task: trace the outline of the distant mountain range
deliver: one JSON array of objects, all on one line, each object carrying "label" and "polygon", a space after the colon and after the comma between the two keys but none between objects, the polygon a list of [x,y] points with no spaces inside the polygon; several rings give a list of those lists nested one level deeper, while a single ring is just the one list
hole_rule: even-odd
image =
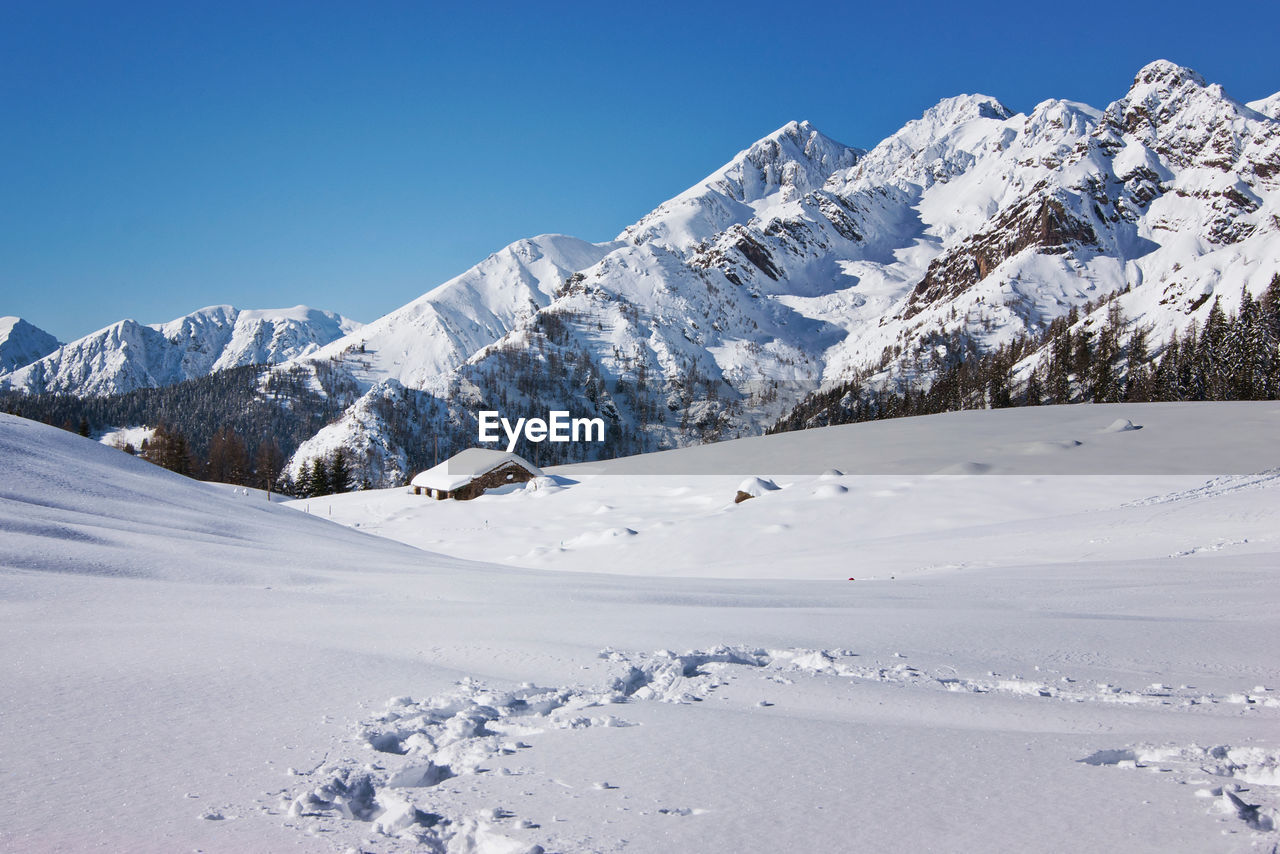
[{"label": "distant mountain range", "polygon": [[275,310],[243,310],[227,306],[210,306],[163,324],[145,325],[127,319],[60,347],[50,336],[19,320],[18,324],[42,334],[54,346],[41,348],[9,373],[0,375],[0,387],[34,393],[58,392],[82,395],[105,395],[170,385],[228,368],[254,364],[274,364],[305,356],[340,337],[359,330],[361,324],[334,313],[301,306]]},{"label": "distant mountain range", "polygon": [[[1149,328],[1153,348],[1208,312],[1215,298],[1229,311],[1247,286],[1257,296],[1280,269],[1280,94],[1244,105],[1190,69],[1160,60],[1140,69],[1127,94],[1103,108],[1050,99],[1023,115],[982,94],[948,98],[868,151],[843,146],[803,121],[790,123],[747,148],[710,176],[663,204],[605,244],[551,234],[516,242],[403,307],[359,329],[330,314],[329,336],[299,330],[285,346],[245,346],[233,309],[208,309],[160,328],[121,323],[0,378],[9,387],[91,393],[135,383],[161,383],[249,360],[284,361],[277,371],[325,372],[325,388],[343,388],[345,414],[296,450],[291,467],[343,446],[374,482],[398,482],[418,464],[433,435],[458,445],[475,434],[473,412],[480,405],[529,415],[560,407],[609,419],[612,455],[760,432],[810,392],[857,376],[884,383],[926,383],[951,348],[988,351],[1076,311],[1080,325],[1096,322],[1111,295],[1126,316]],[[1024,377],[1045,355],[1031,352],[1013,370]],[[542,448],[547,464],[563,449]]]}]

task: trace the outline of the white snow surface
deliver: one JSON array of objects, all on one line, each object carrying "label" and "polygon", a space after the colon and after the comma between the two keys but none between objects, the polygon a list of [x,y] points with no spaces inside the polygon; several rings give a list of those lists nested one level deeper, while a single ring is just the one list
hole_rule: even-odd
[{"label": "white snow surface", "polygon": [[23,319],[15,316],[0,317],[0,374],[14,370],[44,357],[58,348],[60,344],[53,336]]},{"label": "white snow surface", "polygon": [[253,364],[274,364],[317,351],[322,346],[360,328],[361,324],[334,313],[301,305],[286,309],[248,310],[225,305],[207,307],[163,324],[144,325],[132,320],[124,320],[62,346],[29,365],[0,378],[0,387],[32,392],[70,392],[82,395],[116,394],[140,388],[165,386],[229,368]]},{"label": "white snow surface", "polygon": [[154,435],[156,428],[145,426],[130,426],[106,430],[96,437],[102,444],[119,449],[123,449],[128,445],[132,445],[135,450],[140,450],[144,441],[149,442]]},{"label": "white snow surface", "polygon": [[1280,91],[1268,97],[1255,101],[1250,102],[1246,105],[1256,111],[1273,119],[1280,120]]},{"label": "white snow surface", "polygon": [[[1274,440],[1275,404],[1199,405],[1195,416],[1154,407],[1103,408],[1071,425],[1058,407],[1008,428],[1009,411],[974,413],[992,468],[1019,472],[1026,456],[1008,444],[1012,436],[1057,435],[1083,444],[1041,453],[1070,455],[1107,441],[1170,467],[1113,476],[857,474],[858,445],[902,452],[875,431],[812,430],[803,446],[778,441],[767,467],[741,442],[734,475],[551,473],[524,488],[465,502],[436,502],[390,489],[280,505],[223,486],[198,484],[69,433],[0,414],[0,746],[7,791],[0,803],[0,850],[15,851],[618,852],[926,851],[1271,851],[1280,793],[1280,585],[1280,480]],[[1186,473],[1175,457],[1197,440],[1241,449],[1259,464],[1247,473]],[[733,493],[744,476],[773,479],[781,488],[734,506]],[[949,421],[917,418],[900,425],[946,442]],[[1105,432],[1120,417],[1143,429]]]}]

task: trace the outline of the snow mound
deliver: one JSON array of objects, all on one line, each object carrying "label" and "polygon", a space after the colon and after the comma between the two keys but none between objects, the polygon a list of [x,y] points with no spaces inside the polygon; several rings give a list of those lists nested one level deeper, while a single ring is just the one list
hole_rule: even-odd
[{"label": "snow mound", "polygon": [[739,484],[738,489],[738,494],[744,494],[750,497],[758,497],[772,491],[778,491],[780,488],[773,480],[757,476],[753,476],[746,479]]},{"label": "snow mound", "polygon": [[1258,747],[1236,747],[1221,745],[1206,748],[1193,744],[1186,746],[1142,746],[1099,750],[1078,761],[1084,764],[1133,770],[1149,770],[1168,775],[1181,784],[1205,783],[1204,774],[1216,778],[1222,784],[1194,791],[1197,797],[1215,799],[1214,809],[1217,813],[1239,819],[1253,830],[1267,833],[1275,831],[1280,822],[1280,793],[1274,789],[1280,785],[1280,751]]},{"label": "snow mound", "polygon": [[1141,429],[1141,425],[1134,425],[1129,419],[1119,418],[1112,422],[1100,432],[1107,433],[1117,433],[1134,431]]},{"label": "snow mound", "polygon": [[562,545],[569,548],[597,546],[615,543],[637,535],[637,531],[624,527],[612,527],[604,530],[587,532],[573,538],[564,541]]}]

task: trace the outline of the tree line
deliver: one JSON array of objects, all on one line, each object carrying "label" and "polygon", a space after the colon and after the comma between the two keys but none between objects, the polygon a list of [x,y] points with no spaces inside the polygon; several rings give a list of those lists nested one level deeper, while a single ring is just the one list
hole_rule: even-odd
[{"label": "tree line", "polygon": [[[1124,317],[1115,295],[1105,302],[1106,318],[1082,317],[1077,309],[1054,321],[1039,335],[1024,334],[986,354],[979,352],[973,339],[957,331],[925,336],[900,376],[872,385],[866,379],[902,353],[887,351],[880,364],[835,387],[809,395],[767,432],[772,433],[848,423],[974,409],[1086,402],[1124,402],[1274,400],[1280,397],[1280,277],[1277,273],[1259,299],[1245,288],[1235,313],[1224,312],[1216,296],[1203,323],[1192,322],[1180,333],[1176,331],[1157,353],[1149,327]],[[1086,316],[1103,306],[1086,305]]]},{"label": "tree line", "polygon": [[286,456],[344,410],[349,401],[317,392],[310,383],[312,372],[302,368],[275,371],[265,364],[232,368],[165,387],[137,389],[123,394],[83,397],[65,393],[33,395],[11,390],[0,392],[0,411],[75,431],[83,422],[93,434],[124,426],[164,424],[187,437],[191,452],[198,457],[207,457],[214,435],[225,426],[231,428],[249,443],[249,454],[254,454],[263,437],[273,438]]},{"label": "tree line", "polygon": [[277,441],[271,436],[260,437],[252,454],[243,436],[226,424],[211,436],[207,455],[196,454],[186,434],[162,422],[136,448],[130,444],[123,445],[121,449],[172,471],[197,479],[273,490],[285,462],[285,456]]},{"label": "tree line", "polygon": [[151,436],[137,448],[123,445],[122,449],[169,469],[194,478],[290,492],[294,485],[280,477],[286,460],[301,443],[339,415],[346,404],[346,388],[341,396],[318,394],[310,383],[311,373],[304,369],[272,370],[263,364],[233,368],[166,387],[139,389],[122,394],[86,397],[63,394],[31,395],[14,391],[0,392],[0,411],[70,430],[88,436],[127,425],[156,425]]},{"label": "tree line", "polygon": [[306,498],[349,492],[356,488],[371,489],[372,485],[366,476],[356,487],[355,477],[344,449],[338,448],[331,455],[312,458],[301,467],[300,474],[296,481],[288,482],[287,477],[281,487],[297,497]]}]

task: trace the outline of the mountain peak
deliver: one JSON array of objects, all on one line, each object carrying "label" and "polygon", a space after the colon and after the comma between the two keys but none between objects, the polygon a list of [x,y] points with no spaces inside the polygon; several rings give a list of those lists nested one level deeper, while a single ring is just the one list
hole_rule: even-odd
[{"label": "mountain peak", "polygon": [[1256,129],[1252,124],[1262,118],[1258,113],[1229,96],[1219,84],[1208,84],[1198,71],[1159,59],[1140,70],[1126,96],[1108,107],[1102,133],[1107,135],[1124,134],[1146,146],[1168,162],[1183,166],[1195,164],[1222,169],[1235,162],[1241,155]]},{"label": "mountain peak", "polygon": [[[863,152],[848,147],[823,134],[806,121],[793,120],[761,139],[739,154],[710,178],[725,177],[742,182],[748,166],[760,171],[763,182],[757,191],[763,195],[780,187],[789,187],[802,193],[819,188],[833,171],[853,165]],[[750,201],[744,194],[739,200]]]},{"label": "mountain peak", "polygon": [[812,133],[816,133],[816,131],[807,120],[791,120],[775,131],[764,138],[768,139],[779,138],[785,136],[795,138],[806,137]]},{"label": "mountain peak", "polygon": [[1192,69],[1164,60],[1158,60],[1143,67],[1138,73],[1125,97],[1118,103],[1130,114],[1135,108],[1151,116],[1165,119],[1192,103],[1201,103],[1203,94],[1222,96],[1221,87],[1210,87],[1202,76]]},{"label": "mountain peak", "polygon": [[966,94],[943,99],[875,146],[847,177],[854,184],[863,186],[901,180],[916,184],[930,184],[939,177],[938,163],[956,161],[941,172],[965,168],[973,159],[972,146],[981,148],[987,144],[989,134],[999,132],[998,124],[1012,117],[1014,113],[996,98],[982,94]]},{"label": "mountain peak", "polygon": [[966,94],[943,99],[923,113],[920,118],[909,122],[895,134],[880,143],[877,148],[891,150],[898,156],[902,147],[913,150],[922,149],[936,142],[958,127],[972,121],[982,119],[1002,121],[1011,117],[1014,113],[994,97],[980,94]]},{"label": "mountain peak", "polygon": [[59,342],[50,334],[19,317],[13,316],[0,317],[0,373],[14,370],[44,357],[58,348]]},{"label": "mountain peak", "polygon": [[1145,65],[1136,75],[1130,89],[1131,96],[1137,90],[1147,87],[1170,91],[1189,83],[1204,88],[1207,84],[1203,77],[1193,69],[1166,60],[1160,59]]},{"label": "mountain peak", "polygon": [[748,151],[769,142],[780,143],[784,141],[789,141],[799,146],[802,151],[811,146],[817,146],[823,149],[831,148],[847,150],[846,147],[823,134],[806,120],[791,120],[776,130],[757,141]]},{"label": "mountain peak", "polygon": [[639,244],[654,241],[665,246],[686,247],[711,238],[733,224],[747,221],[766,208],[791,202],[821,188],[834,173],[852,166],[866,154],[863,150],[848,147],[819,132],[806,121],[791,121],[736,154],[728,163],[682,193],[672,198],[622,232],[618,238]]},{"label": "mountain peak", "polygon": [[970,120],[982,118],[1002,120],[1012,117],[1013,112],[996,98],[981,94],[964,94],[943,99],[923,113],[922,121],[943,126],[953,126]]}]

